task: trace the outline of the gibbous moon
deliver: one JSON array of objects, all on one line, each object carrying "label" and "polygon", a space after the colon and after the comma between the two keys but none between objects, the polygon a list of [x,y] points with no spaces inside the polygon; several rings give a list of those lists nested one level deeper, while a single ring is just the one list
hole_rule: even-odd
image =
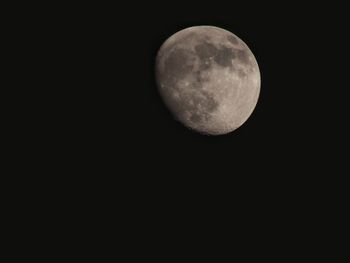
[{"label": "gibbous moon", "polygon": [[166,40],[158,52],[156,60],[156,76],[159,92],[165,104],[177,120],[189,128],[203,134],[212,135],[219,135],[231,132],[241,126],[249,117],[256,106],[260,91],[260,71],[254,55],[243,41],[231,32],[217,27],[209,26],[195,26],[179,31]]}]

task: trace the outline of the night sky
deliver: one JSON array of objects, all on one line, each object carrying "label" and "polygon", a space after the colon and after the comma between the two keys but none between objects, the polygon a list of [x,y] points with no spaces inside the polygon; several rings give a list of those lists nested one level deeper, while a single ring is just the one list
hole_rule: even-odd
[{"label": "night sky", "polygon": [[[4,205],[12,208],[4,218],[16,223],[14,227],[4,224],[10,230],[12,238],[26,246],[33,243],[39,249],[30,251],[37,254],[47,251],[53,256],[76,251],[79,257],[93,253],[97,244],[103,247],[100,259],[109,249],[118,260],[124,254],[131,263],[136,256],[163,262],[178,257],[198,261],[198,255],[208,256],[210,247],[221,247],[212,261],[220,261],[220,256],[227,254],[231,262],[239,251],[246,262],[255,262],[252,257],[284,262],[276,253],[291,257],[312,259],[328,251],[317,244],[342,242],[336,249],[346,248],[342,238],[334,237],[328,238],[325,234],[339,233],[343,238],[346,234],[339,221],[348,221],[345,215],[348,205],[349,102],[348,23],[348,8],[332,2],[290,1],[187,1],[118,1],[108,4],[97,1],[78,4],[25,3],[36,11],[29,12],[24,3],[14,3],[17,16],[20,10],[28,16],[21,21],[14,16],[5,24],[17,23],[19,29],[12,32],[16,50],[5,54],[15,55],[12,62],[30,73],[17,73],[11,88],[28,105],[6,107],[4,112],[17,111],[19,117],[13,118],[15,139],[4,137],[4,141],[10,143],[12,152],[4,152],[6,156],[18,155],[3,174],[15,182],[12,189],[5,181]],[[155,62],[157,51],[167,38],[182,29],[200,25],[213,25],[233,32],[249,46],[259,65],[261,76],[261,88],[259,100],[251,117],[234,132],[220,136],[207,136],[191,131],[175,120],[163,103],[158,93],[155,78]],[[55,253],[35,242],[35,238],[59,251]],[[180,252],[192,252],[192,258],[182,256]],[[330,262],[334,262],[338,252],[332,253]],[[25,84],[16,85],[18,78]],[[10,238],[5,243],[15,245]],[[45,235],[37,234],[41,228]],[[197,244],[201,251],[192,248]],[[17,198],[17,204],[10,203]]]}]

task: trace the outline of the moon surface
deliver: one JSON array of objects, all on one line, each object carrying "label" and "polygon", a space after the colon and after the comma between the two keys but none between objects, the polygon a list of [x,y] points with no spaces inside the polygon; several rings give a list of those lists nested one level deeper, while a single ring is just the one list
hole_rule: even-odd
[{"label": "moon surface", "polygon": [[219,135],[231,132],[241,126],[249,117],[256,106],[260,91],[260,72],[256,59],[246,44],[234,34],[224,29],[212,26],[197,26],[184,29],[174,34],[165,41],[158,52],[156,60],[156,80],[160,94],[165,104],[177,120],[189,128],[203,134],[212,135]]}]

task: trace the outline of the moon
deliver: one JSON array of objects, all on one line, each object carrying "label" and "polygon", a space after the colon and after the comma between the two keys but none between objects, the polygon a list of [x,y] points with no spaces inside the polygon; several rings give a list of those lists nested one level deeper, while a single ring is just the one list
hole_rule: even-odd
[{"label": "moon", "polygon": [[257,103],[261,85],[259,66],[253,54],[246,44],[239,37],[224,29],[212,26],[196,26],[184,29],[170,36],[159,49],[156,59],[156,80],[160,96],[167,107],[177,120],[187,127],[202,134],[211,135],[220,135],[230,133],[242,125],[252,113]]}]

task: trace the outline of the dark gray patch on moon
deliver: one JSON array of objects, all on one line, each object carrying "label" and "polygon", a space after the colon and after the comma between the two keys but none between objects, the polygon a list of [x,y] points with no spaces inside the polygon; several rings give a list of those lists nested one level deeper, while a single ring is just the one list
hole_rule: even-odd
[{"label": "dark gray patch on moon", "polygon": [[235,57],[234,51],[230,48],[228,48],[224,46],[222,46],[219,50],[217,54],[214,58],[215,62],[219,65],[224,67],[228,67],[232,66],[232,59],[236,58]]},{"label": "dark gray patch on moon", "polygon": [[215,56],[216,52],[217,54],[217,50],[216,48],[213,44],[206,42],[199,44],[195,46],[195,50],[197,55],[198,55],[200,59],[204,61],[205,60],[209,59],[211,57]]},{"label": "dark gray patch on moon", "polygon": [[204,70],[209,69],[211,65],[210,58],[213,58],[215,62],[219,65],[223,67],[228,67],[232,66],[232,61],[235,57],[234,50],[225,46],[222,46],[219,48],[212,44],[207,42],[205,42],[195,46],[195,49],[196,53],[200,59],[201,63],[200,66],[200,70]]},{"label": "dark gray patch on moon", "polygon": [[190,52],[184,49],[179,48],[175,48],[169,55],[167,59],[165,60],[164,65],[164,74],[166,82],[166,85],[172,86],[177,83],[178,80],[184,78],[193,68],[193,64],[191,61],[190,56]]},{"label": "dark gray patch on moon", "polygon": [[249,54],[245,51],[243,50],[239,50],[235,53],[237,53],[237,57],[242,63],[246,64],[250,63],[249,56]]}]

